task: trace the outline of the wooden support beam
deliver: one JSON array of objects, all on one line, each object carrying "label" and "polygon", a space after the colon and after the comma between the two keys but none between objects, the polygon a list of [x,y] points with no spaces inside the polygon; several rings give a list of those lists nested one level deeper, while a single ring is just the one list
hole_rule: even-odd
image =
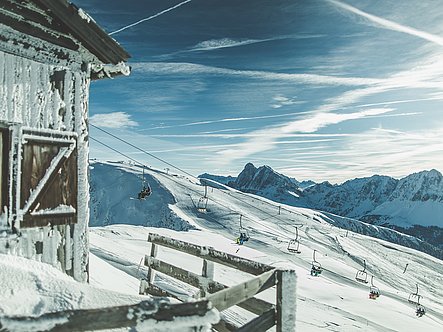
[{"label": "wooden support beam", "polygon": [[[146,278],[149,284],[152,284],[154,280],[155,275],[155,271],[150,267],[149,268],[148,273]],[[151,243],[151,248],[150,257],[156,258],[158,252],[158,248],[155,244]],[[145,266],[146,264],[146,257],[145,259]]]},{"label": "wooden support beam", "polygon": [[276,332],[295,332],[296,312],[296,276],[295,271],[291,270],[277,270],[276,274],[277,284],[277,300],[276,298],[277,303]]},{"label": "wooden support beam", "polygon": [[216,293],[209,295],[206,297],[213,305],[217,309],[221,311],[238,304],[252,297],[256,294],[261,292],[275,285],[276,280],[275,277],[275,269],[264,273],[261,275],[235,286],[228,288],[222,290]]},{"label": "wooden support beam", "polygon": [[217,324],[212,325],[212,328],[219,332],[227,332],[236,331],[238,330],[237,326],[233,325],[233,324],[226,320],[221,319]]},{"label": "wooden support beam", "polygon": [[[178,280],[186,283],[194,287],[201,289],[203,283],[206,286],[208,293],[214,293],[227,288],[227,286],[213,280],[208,279],[170,264],[149,256],[145,256],[145,266],[167,275]],[[260,299],[254,298],[253,297],[240,302],[238,306],[255,314],[259,315],[275,307],[272,304]],[[165,296],[166,293],[161,294],[158,290],[159,289],[156,285],[151,293],[148,285],[145,292],[155,296]]]},{"label": "wooden support beam", "polygon": [[81,17],[80,16],[76,7],[66,1],[43,0],[39,0],[39,2],[52,11],[68,28],[79,40],[83,45],[105,63],[109,63],[116,64],[122,61],[125,61],[131,56],[92,20],[88,22]]},{"label": "wooden support beam", "polygon": [[274,310],[269,310],[262,315],[255,318],[246,324],[237,329],[236,328],[236,332],[260,331],[266,331],[275,325],[276,315],[276,311]]},{"label": "wooden support beam", "polygon": [[[173,330],[175,320],[179,317],[197,317],[197,321],[200,321],[200,326],[211,323],[214,324],[218,322],[217,315],[210,315],[205,317],[211,309],[211,304],[205,300],[197,302],[175,304],[170,304],[166,302],[150,301],[144,301],[139,304],[95,309],[77,310],[69,310],[61,312],[57,312],[47,313],[37,317],[0,317],[0,331],[5,332],[20,330],[34,330],[36,326],[44,326],[46,331],[70,332],[71,331],[86,331],[121,328],[127,327],[132,328],[149,320],[153,320],[152,328],[155,328],[155,321],[167,321],[171,322],[171,330]],[[191,322],[189,327],[193,326]]]},{"label": "wooden support beam", "polygon": [[20,20],[19,18],[8,15],[6,11],[0,11],[0,21],[1,23],[27,35],[35,37],[51,43],[74,51],[78,50],[79,46],[72,38],[59,34],[55,32],[51,33],[43,29],[24,20]]},{"label": "wooden support beam", "polygon": [[224,252],[218,251],[211,247],[205,247],[159,235],[157,234],[150,233],[148,239],[149,242],[173,249],[198,257],[217,263],[254,275],[259,275],[263,273],[274,269],[274,267],[261,263],[236,256]]}]

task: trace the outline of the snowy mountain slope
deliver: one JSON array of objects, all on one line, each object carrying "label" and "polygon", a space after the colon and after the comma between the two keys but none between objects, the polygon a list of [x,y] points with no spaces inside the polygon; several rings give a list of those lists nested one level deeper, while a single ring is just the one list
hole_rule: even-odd
[{"label": "snowy mountain slope", "polygon": [[128,176],[128,172],[132,169],[121,170],[118,163],[114,165],[110,164],[94,163],[90,168],[90,226],[100,226],[125,222],[126,224],[139,225],[148,225],[157,226],[166,225],[165,227],[178,230],[187,230],[193,227],[190,225],[181,221],[169,207],[170,204],[174,204],[175,200],[172,194],[150,175],[146,174],[145,179],[150,185],[153,191],[160,194],[155,195],[144,201],[138,201],[137,196],[142,187],[142,174]]},{"label": "snowy mountain slope", "polygon": [[[289,178],[272,170],[268,165],[256,168],[251,164],[247,164],[237,179],[246,176],[250,181],[237,181],[227,183],[232,187],[247,192],[251,192],[278,202],[295,206],[311,208],[328,212],[337,215],[361,220],[372,224],[383,225],[418,236],[436,246],[443,247],[443,241],[439,241],[443,233],[443,176],[437,170],[425,171],[412,174],[399,180],[390,177],[376,175],[366,178],[360,178],[347,181],[339,185],[333,185],[327,182],[305,186],[294,179]],[[266,189],[259,190],[253,189],[263,182],[266,182]],[[288,180],[297,185],[296,189],[287,187]],[[421,227],[435,226],[432,232]],[[210,178],[217,179],[216,175]],[[272,173],[272,177],[266,175]]]},{"label": "snowy mountain slope", "polygon": [[436,169],[412,174],[399,180],[384,176],[379,176],[350,180],[340,185],[318,185],[307,188],[304,192],[304,205],[349,217],[355,218],[377,224],[390,224],[405,227],[410,227],[415,225],[443,227],[443,176]]},{"label": "snowy mountain slope", "polygon": [[[162,228],[155,229],[138,226],[116,225],[91,229],[91,251],[99,258],[122,270],[133,278],[143,269],[138,266],[143,255],[148,253],[147,232],[152,231],[196,243],[204,244],[271,264],[294,268],[298,276],[298,297],[297,323],[301,331],[317,331],[321,328],[330,331],[415,331],[423,327],[430,331],[440,331],[443,325],[443,290],[441,286],[443,279],[443,262],[426,254],[391,243],[340,229],[331,224],[330,216],[308,209],[285,206],[278,215],[278,204],[250,194],[246,195],[235,190],[209,190],[208,213],[197,212],[195,205],[204,192],[204,188],[196,181],[159,172],[148,171],[175,199],[174,213],[185,222],[197,224],[199,229],[186,232],[176,232]],[[381,288],[381,297],[376,301],[368,299],[368,286],[355,281],[356,270],[361,269],[363,258],[367,263],[368,274],[375,276],[375,285]],[[393,238],[397,237],[410,244],[419,240],[387,229],[360,223],[354,220],[355,225],[359,224],[369,233]],[[429,311],[423,318],[417,318],[414,314],[414,307],[407,302],[408,295],[415,290],[415,283],[419,284],[422,302]],[[286,249],[288,241],[294,232],[295,226],[299,227],[302,254],[298,255],[288,253]],[[239,214],[243,214],[242,225],[250,231],[251,240],[241,247],[235,245],[233,239],[238,236]],[[312,277],[309,273],[313,249],[317,250],[317,260],[326,268],[320,277]],[[220,269],[216,274],[223,282],[238,283],[242,277],[238,272]],[[167,259],[180,266],[186,265],[198,273],[202,267],[166,251]],[[157,276],[156,282],[172,287],[171,282],[163,276]],[[341,225],[353,225],[349,220],[343,219]],[[128,168],[129,173],[135,170],[120,164],[120,169]],[[403,273],[406,264],[410,264],[407,271]],[[163,195],[163,190],[152,195]]]}]

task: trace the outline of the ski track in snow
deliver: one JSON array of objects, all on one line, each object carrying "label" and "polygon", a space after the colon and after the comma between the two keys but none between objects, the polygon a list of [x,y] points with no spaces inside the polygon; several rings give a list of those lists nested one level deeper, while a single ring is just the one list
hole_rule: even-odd
[{"label": "ski track in snow", "polygon": [[[217,190],[209,191],[208,212],[202,213],[197,211],[195,204],[204,193],[204,187],[184,177],[170,175],[163,172],[149,170],[149,174],[170,191],[176,202],[174,208],[183,218],[193,220],[200,229],[186,232],[179,232],[166,229],[124,225],[116,225],[90,228],[91,253],[112,265],[112,269],[122,270],[131,278],[136,278],[145,268],[139,268],[140,261],[149,251],[149,245],[146,240],[149,231],[189,242],[213,246],[218,249],[276,266],[295,269],[297,273],[297,327],[301,331],[416,331],[424,328],[428,331],[443,331],[443,262],[426,254],[388,242],[349,231],[346,237],[345,231],[329,224],[315,211],[286,206],[281,215],[277,214],[279,203],[240,194],[233,190],[227,193]],[[158,257],[161,259],[197,273],[201,273],[201,261],[189,258],[170,250],[160,248]],[[247,275],[216,264],[215,279],[233,285],[247,279]],[[421,318],[416,318],[414,307],[407,302],[408,295],[415,290],[416,282],[423,297],[421,302],[427,309],[426,315]],[[238,232],[240,212],[244,217],[241,224],[250,231],[251,239],[243,246],[234,245],[234,240]],[[184,296],[192,296],[192,289],[184,290],[182,285],[156,273],[155,283],[182,291]],[[301,255],[288,253],[286,249],[288,240],[294,236],[295,224],[299,227]],[[309,274],[313,249],[317,250],[316,258],[322,265],[325,271],[317,278]],[[354,280],[357,270],[363,269],[363,259],[366,260],[369,284],[364,284]],[[380,288],[381,296],[376,300],[368,299],[370,278],[374,274],[374,285]],[[243,311],[231,311],[223,313],[236,322],[243,322],[247,317]],[[274,301],[272,293],[262,295],[267,300]],[[254,209],[254,205],[265,211],[266,215]],[[405,264],[410,263],[407,272],[403,274]],[[229,210],[214,203],[218,201]],[[129,172],[136,172],[127,166]],[[243,202],[233,196],[240,197]]]}]

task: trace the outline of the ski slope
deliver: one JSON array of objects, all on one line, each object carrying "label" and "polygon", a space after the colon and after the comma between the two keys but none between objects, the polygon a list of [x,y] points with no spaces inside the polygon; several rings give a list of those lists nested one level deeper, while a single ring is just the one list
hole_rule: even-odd
[{"label": "ski slope", "polygon": [[[187,231],[174,231],[170,229],[131,225],[124,225],[126,220],[121,220],[122,225],[90,228],[91,260],[91,283],[96,286],[128,294],[138,294],[138,279],[144,271],[140,260],[149,252],[148,233],[153,232],[202,245],[210,245],[217,249],[272,265],[297,270],[297,330],[302,331],[414,331],[424,328],[428,331],[443,331],[443,261],[421,252],[381,240],[338,228],[328,222],[330,218],[317,211],[287,206],[280,210],[278,204],[263,198],[244,194],[219,184],[217,189],[208,188],[207,212],[199,212],[196,207],[200,198],[204,195],[204,187],[196,180],[160,171],[148,170],[147,179],[163,190],[154,191],[153,196],[166,192],[174,198],[167,206],[175,216],[196,229]],[[201,262],[162,248],[159,255],[162,259],[197,273],[201,272]],[[247,275],[231,269],[216,265],[215,280],[233,285],[247,279]],[[380,289],[381,295],[377,300],[368,299],[369,285],[355,281],[356,271],[362,269],[363,259],[367,263],[368,281],[373,274],[375,286]],[[407,302],[409,294],[414,291],[419,284],[419,294],[423,296],[421,302],[426,308],[427,314],[419,319],[415,314],[415,307]],[[180,288],[183,297],[192,296],[192,289],[182,289],[165,276],[157,274],[154,282],[171,289]],[[240,215],[242,215],[242,226],[248,230],[251,238],[244,246],[235,245],[234,240],[238,235]],[[288,241],[294,236],[295,226],[299,230],[301,254],[292,254],[287,251]],[[310,276],[313,249],[317,251],[316,258],[325,270],[319,277]],[[232,310],[224,314],[234,321],[242,322],[249,318],[242,310]],[[130,177],[139,172],[136,168],[123,164],[114,164]],[[273,300],[270,294],[264,294],[269,300]],[[134,204],[144,204],[144,202],[130,201]],[[134,186],[135,193],[140,189]],[[408,268],[403,274],[406,264]]]}]

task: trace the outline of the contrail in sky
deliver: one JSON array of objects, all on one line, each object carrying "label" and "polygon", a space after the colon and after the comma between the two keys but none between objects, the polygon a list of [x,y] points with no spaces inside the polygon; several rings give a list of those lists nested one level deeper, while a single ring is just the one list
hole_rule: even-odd
[{"label": "contrail in sky", "polygon": [[391,21],[371,14],[365,12],[359,9],[345,3],[335,0],[325,0],[333,4],[357,15],[365,18],[372,22],[377,24],[387,29],[405,33],[411,35],[424,39],[439,45],[443,47],[443,39],[439,36],[420,30]]},{"label": "contrail in sky", "polygon": [[130,28],[139,24],[157,17],[161,15],[177,8],[187,3],[193,1],[191,0],[186,0],[174,6],[164,10],[158,13],[146,18],[140,20],[136,22],[129,25],[123,27],[117,30],[110,33],[108,34],[111,35],[112,35],[120,32]]}]

